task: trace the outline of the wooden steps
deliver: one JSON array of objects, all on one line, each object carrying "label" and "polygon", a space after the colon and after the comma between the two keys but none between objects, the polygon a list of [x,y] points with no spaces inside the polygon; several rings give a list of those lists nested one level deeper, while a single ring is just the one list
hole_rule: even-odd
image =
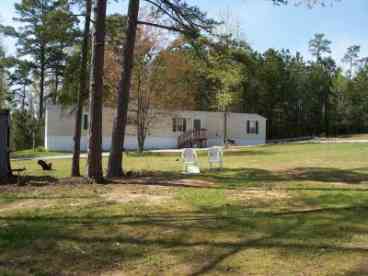
[{"label": "wooden steps", "polygon": [[198,129],[196,130],[192,130],[184,132],[183,134],[178,137],[178,141],[177,144],[178,148],[187,148],[200,147],[202,148],[207,146],[208,136],[208,130],[206,129]]}]

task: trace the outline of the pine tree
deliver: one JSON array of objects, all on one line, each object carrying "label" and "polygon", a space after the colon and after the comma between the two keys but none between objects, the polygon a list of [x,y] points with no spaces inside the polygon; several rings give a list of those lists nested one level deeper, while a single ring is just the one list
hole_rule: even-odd
[{"label": "pine tree", "polygon": [[59,78],[61,74],[60,66],[65,58],[64,47],[70,46],[75,37],[74,26],[76,19],[71,15],[70,6],[66,0],[23,0],[15,5],[15,9],[17,16],[13,19],[21,25],[17,29],[11,26],[0,26],[0,31],[8,36],[14,37],[17,41],[16,45],[18,58],[29,57],[32,66],[33,72],[39,81],[38,88],[39,99],[38,106],[38,118],[41,123],[44,115],[44,102],[46,97],[47,75],[51,69],[55,77],[54,81],[56,89],[59,84]]},{"label": "pine tree", "polygon": [[359,45],[355,45],[348,47],[347,51],[342,60],[342,62],[347,64],[349,67],[349,68],[347,72],[349,80],[350,79],[352,79],[354,71],[354,69],[359,63],[359,56],[361,48]]},{"label": "pine tree", "polygon": [[317,62],[320,62],[323,57],[324,54],[330,54],[331,52],[331,47],[330,49],[331,41],[325,38],[325,34],[319,33],[318,33],[314,35],[314,38],[309,41],[309,49],[312,55],[316,57]]},{"label": "pine tree", "polygon": [[97,3],[95,7],[95,28],[93,42],[92,59],[91,88],[90,86],[89,111],[89,127],[88,160],[88,177],[99,183],[103,181],[102,160],[102,118],[103,96],[103,80],[104,60],[105,38],[105,22],[106,16],[107,0],[97,0]]},{"label": "pine tree", "polygon": [[5,53],[3,49],[1,43],[0,45],[0,110],[5,107],[5,102],[7,95],[6,73],[6,68],[5,70],[6,64]]},{"label": "pine tree", "polygon": [[31,64],[26,61],[18,59],[14,59],[10,67],[9,74],[9,85],[11,88],[9,92],[9,97],[14,105],[20,106],[21,111],[24,112],[27,106],[27,101],[26,103],[29,88],[32,83],[31,74]]},{"label": "pine tree", "polygon": [[85,0],[85,12],[84,27],[81,58],[80,73],[79,87],[77,103],[77,108],[75,116],[74,142],[73,153],[72,166],[72,170],[71,175],[75,177],[80,175],[80,154],[81,132],[81,122],[82,118],[83,106],[85,102],[87,97],[88,83],[88,57],[90,45],[90,29],[92,6],[92,0]]}]

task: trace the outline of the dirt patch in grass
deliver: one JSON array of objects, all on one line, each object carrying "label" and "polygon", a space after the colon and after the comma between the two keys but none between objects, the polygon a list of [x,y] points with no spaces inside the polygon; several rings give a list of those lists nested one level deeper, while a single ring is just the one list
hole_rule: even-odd
[{"label": "dirt patch in grass", "polygon": [[149,186],[145,186],[129,184],[121,185],[113,185],[109,186],[109,191],[103,194],[102,193],[102,197],[109,201],[113,201],[119,203],[125,203],[132,202],[136,201],[142,203],[159,205],[173,199],[173,194],[172,189],[167,187]]},{"label": "dirt patch in grass", "polygon": [[218,185],[213,182],[204,180],[192,179],[172,179],[156,177],[139,177],[137,178],[130,178],[118,179],[114,179],[113,182],[119,184],[132,184],[152,186],[161,186],[180,187],[203,188],[215,188],[220,186]]},{"label": "dirt patch in grass", "polygon": [[365,262],[359,265],[354,269],[345,274],[345,275],[350,276],[355,276],[368,275],[368,262]]},{"label": "dirt patch in grass", "polygon": [[111,184],[107,185],[109,191],[102,194],[103,198],[120,203],[137,202],[148,204],[160,205],[175,201],[175,197],[177,188],[216,188],[220,186],[210,181],[194,179],[175,179],[155,177],[131,177],[129,178],[113,179]]},{"label": "dirt patch in grass", "polygon": [[180,179],[174,180],[151,178],[136,178],[134,179],[124,179],[114,180],[114,184],[108,186],[108,191],[102,194],[102,197],[110,201],[116,201],[114,202],[124,203],[137,201],[146,204],[153,204],[157,205],[166,204],[170,201],[174,202],[177,188],[213,188],[218,186],[210,181],[190,179]]},{"label": "dirt patch in grass", "polygon": [[54,203],[49,201],[47,202],[43,202],[43,204],[39,204],[41,203],[37,200],[33,200],[29,199],[30,200],[15,201],[17,202],[10,203],[0,207],[0,213],[5,212],[22,210],[26,209],[41,208],[47,208],[51,207],[56,204]]},{"label": "dirt patch in grass", "polygon": [[290,198],[290,196],[286,190],[269,190],[253,189],[255,190],[234,191],[227,191],[226,195],[234,199],[245,200],[263,200],[261,201],[278,200],[286,199]]}]

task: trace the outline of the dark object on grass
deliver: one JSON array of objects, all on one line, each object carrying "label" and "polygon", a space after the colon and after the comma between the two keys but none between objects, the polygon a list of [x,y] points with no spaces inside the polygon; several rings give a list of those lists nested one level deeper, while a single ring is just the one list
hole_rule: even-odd
[{"label": "dark object on grass", "polygon": [[133,172],[132,171],[129,171],[124,175],[129,178],[131,177],[134,177],[135,176]]},{"label": "dark object on grass", "polygon": [[236,144],[235,140],[229,139],[228,138],[227,143],[231,145],[235,145]]},{"label": "dark object on grass", "polygon": [[140,177],[144,176],[144,173],[139,171],[128,171],[125,173],[125,177],[129,178],[133,178]]},{"label": "dark object on grass", "polygon": [[42,160],[38,160],[38,162],[37,163],[41,166],[44,171],[48,171],[52,170],[52,163],[46,163],[46,162]]}]

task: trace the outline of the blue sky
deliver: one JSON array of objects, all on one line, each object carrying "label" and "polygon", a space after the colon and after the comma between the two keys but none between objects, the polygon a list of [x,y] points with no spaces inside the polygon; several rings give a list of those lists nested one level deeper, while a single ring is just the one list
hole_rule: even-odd
[{"label": "blue sky", "polygon": [[[325,8],[317,7],[310,9],[301,6],[297,7],[293,5],[279,7],[273,6],[269,0],[188,0],[189,2],[198,6],[210,16],[217,18],[225,15],[230,14],[233,22],[238,22],[240,29],[242,38],[252,45],[256,50],[263,51],[269,48],[274,48],[279,49],[286,48],[294,51],[299,51],[309,59],[308,42],[315,33],[325,33],[328,39],[332,41],[332,55],[336,60],[340,61],[347,47],[352,45],[357,44],[362,46],[361,56],[368,56],[368,33],[365,29],[368,22],[368,0],[343,0]],[[2,24],[12,24],[11,18],[15,15],[13,6],[16,0],[0,0],[0,20]],[[112,1],[109,5],[109,12],[122,12],[126,10],[127,0],[120,0],[119,4]],[[8,52],[13,52],[14,47],[13,42],[3,37],[2,44],[7,48]]]}]

